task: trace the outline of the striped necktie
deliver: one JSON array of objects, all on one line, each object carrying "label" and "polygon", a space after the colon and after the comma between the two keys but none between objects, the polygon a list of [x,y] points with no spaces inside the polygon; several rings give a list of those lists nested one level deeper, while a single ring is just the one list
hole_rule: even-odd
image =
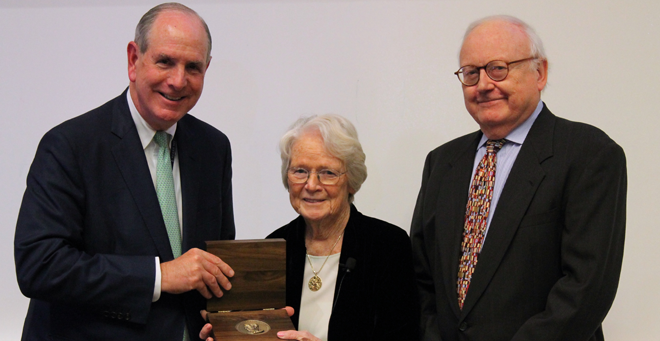
[{"label": "striped necktie", "polygon": [[463,240],[461,245],[462,255],[459,266],[457,285],[458,300],[459,306],[462,309],[476,264],[480,252],[484,241],[488,215],[489,214],[496,172],[497,153],[502,147],[506,140],[502,139],[500,140],[488,140],[486,146],[486,153],[480,162],[476,170],[469,193],[468,203],[466,208],[466,212],[463,236]]}]

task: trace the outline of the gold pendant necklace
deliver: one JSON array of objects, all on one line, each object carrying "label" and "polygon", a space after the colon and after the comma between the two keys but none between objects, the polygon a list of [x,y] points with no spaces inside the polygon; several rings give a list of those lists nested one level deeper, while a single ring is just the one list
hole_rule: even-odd
[{"label": "gold pendant necklace", "polygon": [[315,292],[319,290],[322,286],[322,280],[318,275],[322,270],[327,261],[331,255],[334,249],[338,242],[342,238],[343,233],[339,235],[339,236],[334,244],[331,249],[330,252],[324,261],[321,267],[318,271],[315,271],[308,253],[306,253],[307,259],[314,274],[308,282],[308,286],[311,291]]}]

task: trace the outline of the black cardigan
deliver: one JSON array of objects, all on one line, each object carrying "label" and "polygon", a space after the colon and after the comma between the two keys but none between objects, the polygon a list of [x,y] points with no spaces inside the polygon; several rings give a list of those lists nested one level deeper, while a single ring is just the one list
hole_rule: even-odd
[{"label": "black cardigan", "polygon": [[[344,234],[337,283],[335,290],[335,306],[329,322],[328,341],[355,341],[417,340],[419,317],[419,305],[414,276],[409,238],[405,231],[389,223],[365,216],[352,205],[350,215]],[[283,238],[287,240],[287,273],[286,304],[294,308],[293,323],[298,328],[299,315],[304,269],[306,259],[305,236],[305,221],[300,215],[295,220],[271,233],[267,238]],[[345,264],[349,258],[355,259],[355,267],[347,274]]]}]

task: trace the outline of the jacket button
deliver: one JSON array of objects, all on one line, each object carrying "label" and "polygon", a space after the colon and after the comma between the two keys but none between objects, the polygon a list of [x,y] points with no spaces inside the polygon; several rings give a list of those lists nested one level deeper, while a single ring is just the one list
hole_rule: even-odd
[{"label": "jacket button", "polygon": [[459,326],[459,330],[462,332],[466,330],[468,326],[466,322],[462,322]]},{"label": "jacket button", "polygon": [[125,318],[127,321],[130,320],[130,313],[128,312],[126,313],[125,314]]},{"label": "jacket button", "polygon": [[122,320],[124,319],[123,314],[122,312],[118,312],[117,315],[117,319]]}]

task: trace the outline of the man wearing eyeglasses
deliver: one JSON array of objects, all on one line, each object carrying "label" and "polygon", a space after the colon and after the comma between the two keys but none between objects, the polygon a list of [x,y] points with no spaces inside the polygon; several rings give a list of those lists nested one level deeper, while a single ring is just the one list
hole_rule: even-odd
[{"label": "man wearing eyeglasses", "polygon": [[548,63],[540,39],[529,26],[515,18],[499,15],[475,22],[467,30],[460,53],[460,67],[456,74],[462,86],[467,111],[479,125],[480,130],[444,144],[428,155],[412,223],[411,234],[417,279],[421,297],[423,340],[604,340],[601,324],[614,300],[620,273],[623,254],[627,181],[625,156],[622,148],[596,127],[557,118],[539,98],[547,80]]}]

